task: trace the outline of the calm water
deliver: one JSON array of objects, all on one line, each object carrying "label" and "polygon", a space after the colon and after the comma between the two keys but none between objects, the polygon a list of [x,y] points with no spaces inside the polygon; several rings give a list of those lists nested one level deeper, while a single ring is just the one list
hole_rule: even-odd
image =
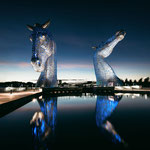
[{"label": "calm water", "polygon": [[131,95],[127,94],[122,95],[124,96],[119,95],[113,96],[90,96],[90,95],[78,97],[73,96],[69,97],[39,97],[38,99],[34,99],[29,103],[9,114],[1,118],[0,119],[0,150],[21,149],[32,150],[50,150],[63,148],[68,149],[76,148],[77,149],[87,149],[85,148],[96,149],[108,148],[115,149],[123,149],[144,148],[149,147],[150,123],[150,98],[146,95],[142,96],[138,94]]}]

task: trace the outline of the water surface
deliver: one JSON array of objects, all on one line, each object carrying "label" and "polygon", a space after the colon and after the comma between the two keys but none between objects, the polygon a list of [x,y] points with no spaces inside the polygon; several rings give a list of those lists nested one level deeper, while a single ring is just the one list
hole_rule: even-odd
[{"label": "water surface", "polygon": [[71,148],[82,149],[90,148],[94,149],[109,148],[122,149],[145,148],[149,146],[150,122],[150,98],[146,95],[142,96],[138,94],[129,94],[119,95],[121,94],[113,96],[101,96],[103,95],[93,96],[89,95],[85,96],[78,96],[55,97],[45,96],[34,99],[29,103],[7,115],[1,118],[0,119],[0,149],[21,149],[36,150],[41,149],[45,150],[65,148],[66,149],[73,149]]}]

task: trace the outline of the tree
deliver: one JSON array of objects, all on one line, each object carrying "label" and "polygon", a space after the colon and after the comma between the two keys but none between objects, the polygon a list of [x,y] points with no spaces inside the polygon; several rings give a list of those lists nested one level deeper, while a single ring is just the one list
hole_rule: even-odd
[{"label": "tree", "polygon": [[143,78],[140,78],[138,82],[139,85],[142,85],[142,82]]}]

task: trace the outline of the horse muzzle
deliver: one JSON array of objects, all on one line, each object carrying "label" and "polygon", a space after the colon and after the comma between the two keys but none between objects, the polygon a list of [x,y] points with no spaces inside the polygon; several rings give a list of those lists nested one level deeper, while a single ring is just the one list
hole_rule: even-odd
[{"label": "horse muzzle", "polygon": [[44,66],[39,59],[32,58],[31,60],[31,64],[36,72],[42,72],[44,70]]},{"label": "horse muzzle", "polygon": [[119,36],[123,36],[123,38],[126,34],[127,33],[123,30],[121,30],[116,33],[117,38]]}]

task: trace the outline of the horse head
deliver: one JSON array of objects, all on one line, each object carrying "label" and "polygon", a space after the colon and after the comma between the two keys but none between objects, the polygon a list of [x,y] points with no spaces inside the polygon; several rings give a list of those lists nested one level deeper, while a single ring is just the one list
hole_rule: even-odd
[{"label": "horse head", "polygon": [[32,54],[31,63],[35,71],[39,72],[43,72],[44,71],[46,62],[48,57],[52,54],[54,45],[51,38],[51,34],[48,32],[47,27],[49,26],[50,22],[50,21],[45,22],[47,23],[41,24],[37,24],[39,23],[34,24],[34,26],[27,25],[27,28],[32,32],[30,38],[31,43],[32,41]]},{"label": "horse head", "polygon": [[127,33],[123,30],[119,30],[119,31],[114,34],[116,35],[114,35],[105,42],[101,43],[97,48],[96,46],[92,47],[94,50],[98,51],[98,55],[102,57],[102,58],[106,58],[107,57],[112,53],[113,49],[119,41],[123,40],[126,34]]},{"label": "horse head", "polygon": [[117,39],[118,38],[121,40],[125,37],[126,33],[124,30],[121,30],[117,32],[116,33],[115,35]]}]

